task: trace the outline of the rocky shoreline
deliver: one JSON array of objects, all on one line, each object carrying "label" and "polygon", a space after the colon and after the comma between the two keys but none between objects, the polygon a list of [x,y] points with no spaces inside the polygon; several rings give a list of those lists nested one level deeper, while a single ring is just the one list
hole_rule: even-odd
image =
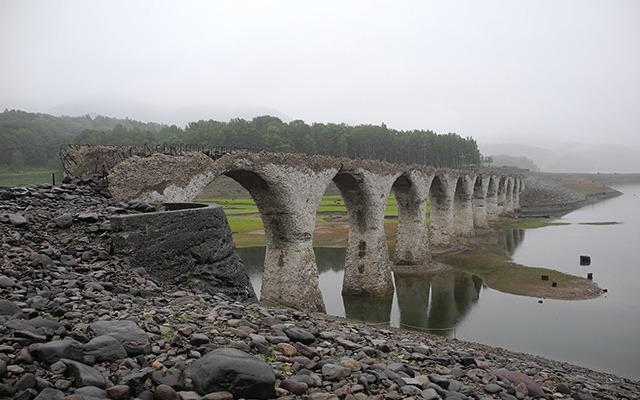
[{"label": "rocky shoreline", "polygon": [[85,399],[204,400],[243,398],[324,399],[467,399],[500,398],[504,400],[536,398],[559,399],[640,399],[640,382],[526,354],[409,331],[298,312],[294,310],[241,302],[221,294],[213,294],[170,286],[152,279],[145,270],[110,254],[110,215],[150,210],[148,203],[122,203],[110,199],[87,179],[58,187],[0,188],[0,231],[2,235],[0,269],[0,399],[33,400]]}]

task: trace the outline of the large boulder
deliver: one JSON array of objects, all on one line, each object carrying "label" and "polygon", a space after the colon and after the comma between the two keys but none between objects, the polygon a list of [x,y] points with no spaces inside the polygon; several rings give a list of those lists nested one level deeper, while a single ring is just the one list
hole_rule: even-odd
[{"label": "large boulder", "polygon": [[243,398],[266,399],[273,397],[275,393],[274,389],[276,378],[272,369],[267,363],[240,350],[231,348],[222,348],[211,351],[196,361],[185,370],[185,376],[192,379],[193,385],[196,392],[203,396],[209,393],[221,391],[227,391],[233,394],[234,398]]}]

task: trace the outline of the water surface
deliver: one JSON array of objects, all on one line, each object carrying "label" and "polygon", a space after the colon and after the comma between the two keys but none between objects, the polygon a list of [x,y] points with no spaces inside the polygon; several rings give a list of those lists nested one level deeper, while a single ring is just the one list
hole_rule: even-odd
[{"label": "water surface", "polygon": [[[345,248],[316,248],[320,287],[328,314],[434,333],[538,355],[640,380],[640,242],[640,184],[615,187],[625,195],[584,207],[567,215],[559,220],[570,224],[529,230],[506,230],[488,240],[498,240],[518,264],[545,267],[580,276],[592,272],[596,283],[609,291],[598,299],[575,301],[548,300],[502,293],[484,286],[480,278],[456,270],[438,273],[394,273],[395,295],[385,299],[354,298],[341,296]],[[265,247],[237,249],[247,267],[254,288],[259,294]],[[590,266],[580,266],[579,255],[590,255],[592,261]],[[597,222],[620,222],[612,225],[589,225]]]}]

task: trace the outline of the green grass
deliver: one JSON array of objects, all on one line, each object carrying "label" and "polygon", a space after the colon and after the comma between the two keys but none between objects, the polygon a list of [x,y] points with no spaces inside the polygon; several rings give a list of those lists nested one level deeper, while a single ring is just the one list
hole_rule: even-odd
[{"label": "green grass", "polygon": [[581,225],[593,225],[597,226],[612,225],[621,224],[621,222],[613,221],[606,221],[602,222],[588,222],[578,223]]},{"label": "green grass", "polygon": [[523,218],[513,219],[506,221],[500,225],[500,228],[507,229],[535,229],[550,226],[558,226],[571,225],[567,222],[560,222],[556,220],[547,218],[537,218]]},{"label": "green grass", "polygon": [[62,177],[57,171],[45,168],[26,168],[20,171],[13,171],[6,167],[0,167],[0,186],[27,186],[48,183],[52,183],[52,173],[56,173],[56,178],[58,184],[61,181]]},{"label": "green grass", "polygon": [[[233,234],[234,242],[237,247],[265,246],[264,228],[258,210],[252,199],[239,198],[235,199],[223,198],[201,197],[196,201],[220,204],[224,210]],[[314,235],[314,246],[347,246],[348,224],[346,218],[347,212],[344,201],[340,195],[327,195],[322,198],[317,211],[316,220],[316,231]],[[398,207],[393,194],[388,200],[385,212],[385,232],[389,243],[394,244],[397,226],[397,217]]]},{"label": "green grass", "polygon": [[[600,293],[598,286],[585,278],[574,276],[550,269],[537,267],[529,267],[514,263],[499,248],[489,245],[478,245],[473,251],[443,256],[442,261],[464,271],[481,277],[486,285],[494,289],[503,292],[518,295],[559,299],[578,299],[594,297]],[[548,275],[549,281],[542,280],[542,275]],[[552,287],[550,282],[557,282],[557,287]]]}]

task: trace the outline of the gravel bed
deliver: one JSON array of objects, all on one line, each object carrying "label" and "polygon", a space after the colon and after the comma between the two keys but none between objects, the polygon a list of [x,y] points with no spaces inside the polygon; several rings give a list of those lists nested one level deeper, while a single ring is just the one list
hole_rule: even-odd
[{"label": "gravel bed", "polygon": [[110,254],[110,215],[156,210],[151,204],[116,202],[88,179],[56,187],[0,188],[0,399],[37,400],[81,399],[206,400],[242,398],[320,399],[530,399],[640,399],[640,382],[526,354],[377,325],[359,323],[323,315],[310,315],[294,310],[241,302],[227,296],[168,286],[150,277],[146,271]]}]

